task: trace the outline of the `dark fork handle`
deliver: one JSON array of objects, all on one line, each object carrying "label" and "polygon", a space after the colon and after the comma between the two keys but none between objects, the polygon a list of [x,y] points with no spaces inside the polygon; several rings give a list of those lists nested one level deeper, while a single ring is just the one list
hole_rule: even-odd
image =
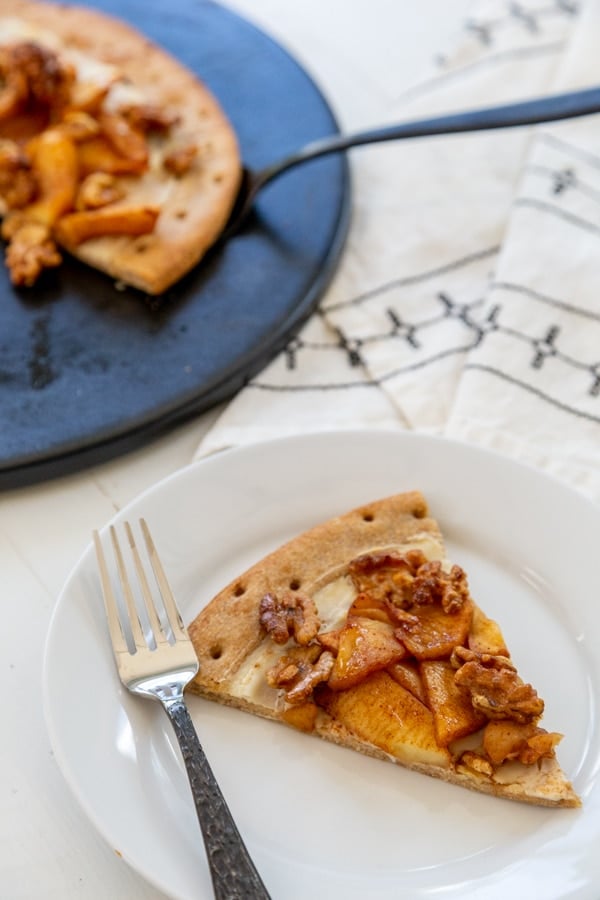
[{"label": "dark fork handle", "polygon": [[216,900],[271,900],[269,895],[256,869],[241,837],[204,753],[185,703],[182,699],[162,702],[172,723],[179,744],[188,775],[206,850]]},{"label": "dark fork handle", "polygon": [[531,125],[583,116],[600,112],[600,87],[592,87],[498,106],[445,114],[429,119],[411,121],[357,133],[335,135],[315,140],[284,159],[264,168],[258,175],[257,190],[285,171],[309,160],[358,146],[395,140]]}]

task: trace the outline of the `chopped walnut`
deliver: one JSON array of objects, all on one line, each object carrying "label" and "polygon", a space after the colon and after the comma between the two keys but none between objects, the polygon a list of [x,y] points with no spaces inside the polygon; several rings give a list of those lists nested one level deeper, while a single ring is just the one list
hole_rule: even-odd
[{"label": "chopped walnut", "polygon": [[308,645],[315,637],[319,629],[320,625],[316,607],[311,597],[297,593],[287,592],[281,599],[272,594],[267,594],[261,599],[259,612],[261,624],[277,644],[285,644],[292,636],[298,645]]},{"label": "chopped walnut", "polygon": [[132,126],[145,132],[153,132],[166,133],[172,127],[179,122],[180,117],[176,114],[170,111],[165,110],[154,104],[146,103],[131,106],[121,110],[122,114],[128,119]]},{"label": "chopped walnut", "polygon": [[177,149],[166,155],[163,161],[163,165],[166,170],[177,177],[181,177],[189,171],[198,153],[198,148],[194,145],[189,145]]},{"label": "chopped walnut", "polygon": [[12,235],[6,251],[6,263],[12,283],[19,286],[30,286],[36,281],[42,270],[60,265],[62,259],[46,225],[31,221],[25,221]]},{"label": "chopped walnut", "polygon": [[359,592],[364,592],[376,600],[385,600],[402,609],[409,609],[413,606],[440,604],[445,613],[453,613],[458,611],[469,596],[467,581],[464,571],[455,564],[449,573],[443,570],[441,561],[428,561],[421,550],[411,550],[402,556],[386,553],[365,555],[352,561],[349,570],[354,584]]},{"label": "chopped walnut", "polygon": [[513,664],[506,657],[482,655],[478,658],[466,661],[456,670],[455,683],[470,690],[473,707],[483,713],[490,719],[508,719],[518,722],[529,722],[540,717],[544,709],[544,703],[531,685],[524,683],[517,673]]},{"label": "chopped walnut", "polygon": [[0,120],[5,120],[17,112],[25,104],[28,93],[28,87],[25,75],[14,66],[10,47],[0,48]]},{"label": "chopped walnut", "polygon": [[484,653],[479,653],[464,646],[456,646],[451,657],[451,663],[455,669],[459,668],[466,662],[479,662],[489,668],[509,668],[516,672],[516,667],[509,657],[502,655],[496,655]]},{"label": "chopped walnut", "polygon": [[463,569],[457,565],[452,566],[450,573],[443,571],[440,561],[426,562],[418,570],[413,583],[413,603],[417,605],[435,603],[439,602],[446,613],[451,613],[459,610],[469,595],[466,575]]},{"label": "chopped walnut", "polygon": [[96,209],[107,205],[124,197],[125,192],[114,176],[108,173],[96,172],[85,177],[78,189],[75,205],[77,210]]},{"label": "chopped walnut", "polygon": [[29,159],[20,147],[13,140],[0,140],[0,195],[7,209],[21,209],[32,201],[36,194],[37,186],[32,173]]},{"label": "chopped walnut", "polygon": [[28,41],[0,48],[0,81],[2,85],[0,92],[0,119],[8,118],[28,105],[40,106],[59,113],[68,102],[71,88],[74,82],[75,74],[71,67],[63,65],[56,54],[48,48]]},{"label": "chopped walnut", "polygon": [[389,600],[398,606],[410,606],[412,602],[412,585],[417,569],[427,561],[422,551],[414,550],[401,556],[389,553],[380,553],[366,554],[351,561],[349,568],[349,573],[358,592],[367,594],[375,600]]},{"label": "chopped walnut", "polygon": [[303,703],[311,696],[314,689],[319,683],[327,681],[334,664],[333,654],[328,651],[321,652],[321,648],[316,644],[309,647],[293,648],[267,673],[267,681],[272,687],[285,688],[285,700],[291,704]]}]

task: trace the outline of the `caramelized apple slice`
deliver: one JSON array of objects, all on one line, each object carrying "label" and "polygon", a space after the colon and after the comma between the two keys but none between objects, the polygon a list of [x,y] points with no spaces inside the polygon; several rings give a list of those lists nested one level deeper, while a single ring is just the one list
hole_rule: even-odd
[{"label": "caramelized apple slice", "polygon": [[477,731],[487,720],[485,716],[473,708],[469,691],[456,684],[454,679],[455,671],[449,663],[444,661],[422,661],[420,666],[428,707],[433,714],[434,728],[438,743],[445,747],[453,741]]},{"label": "caramelized apple slice", "polygon": [[397,622],[396,634],[411,654],[419,660],[448,658],[455,646],[464,644],[469,633],[473,612],[473,603],[469,600],[465,600],[457,611],[445,612],[439,604],[413,606],[409,612],[393,609],[392,613]]},{"label": "caramelized apple slice", "polygon": [[427,701],[423,684],[417,665],[414,661],[408,660],[404,660],[392,664],[386,667],[386,672],[399,684],[407,690],[421,702],[426,705]]},{"label": "caramelized apple slice", "polygon": [[104,136],[100,135],[77,145],[77,152],[80,175],[83,177],[93,172],[99,171],[117,175],[138,175],[145,171],[147,167],[146,163],[140,159],[122,156],[115,150]]},{"label": "caramelized apple slice", "polygon": [[385,601],[372,598],[369,594],[361,593],[357,595],[349,609],[347,615],[348,619],[359,617],[367,618],[377,620],[389,624],[393,624],[393,620],[390,616],[389,608]]},{"label": "caramelized apple slice", "polygon": [[494,720],[489,722],[483,733],[483,749],[493,765],[497,766],[507,760],[516,759],[526,764],[531,764],[541,758],[554,756],[554,747],[562,740],[562,735],[555,733],[550,733],[539,727],[533,722],[525,723],[520,723],[509,720]]},{"label": "caramelized apple slice", "polygon": [[358,685],[343,692],[334,692],[325,688],[319,695],[318,702],[333,718],[361,740],[377,747],[407,765],[423,764],[447,768],[451,765],[451,758],[447,750],[438,746],[435,736],[432,713],[408,691],[396,682],[386,672],[377,672]]},{"label": "caramelized apple slice", "polygon": [[316,639],[323,648],[337,655],[339,648],[340,638],[344,628],[340,628],[335,630],[326,632],[320,632],[316,635]]},{"label": "caramelized apple slice", "polygon": [[282,718],[286,723],[300,730],[308,733],[313,731],[318,711],[317,705],[309,701],[298,705],[290,707],[282,712]]},{"label": "caramelized apple slice", "polygon": [[506,647],[503,635],[497,623],[488,617],[474,604],[472,620],[468,636],[468,647],[475,652],[481,654],[499,655],[509,657],[509,653]]},{"label": "caramelized apple slice", "polygon": [[353,620],[344,626],[340,634],[337,656],[327,685],[334,690],[345,690],[359,683],[371,673],[384,668],[391,663],[402,659],[406,654],[406,650],[395,637],[394,629],[391,625],[375,620],[361,618]]}]

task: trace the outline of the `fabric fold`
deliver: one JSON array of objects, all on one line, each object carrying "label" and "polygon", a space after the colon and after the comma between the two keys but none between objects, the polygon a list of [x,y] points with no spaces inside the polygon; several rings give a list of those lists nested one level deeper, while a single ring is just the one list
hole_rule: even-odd
[{"label": "fabric fold", "polygon": [[[378,427],[426,431],[480,444],[547,470],[600,500],[600,475],[595,472],[595,452],[600,436],[600,301],[597,297],[600,218],[600,116],[592,116],[555,125],[425,139],[368,147],[351,156],[353,183],[353,221],[339,269],[318,310],[285,350],[235,397],[197,449],[200,456],[228,446],[279,436],[335,428]],[[538,3],[477,2],[452,47],[436,60],[429,76],[409,91],[395,95],[392,79],[386,93],[375,98],[372,113],[381,124],[512,101],[600,82],[592,41],[600,23],[600,0],[588,0],[580,11],[572,0]],[[344,72],[339,81],[347,86],[351,103],[352,73]]]}]

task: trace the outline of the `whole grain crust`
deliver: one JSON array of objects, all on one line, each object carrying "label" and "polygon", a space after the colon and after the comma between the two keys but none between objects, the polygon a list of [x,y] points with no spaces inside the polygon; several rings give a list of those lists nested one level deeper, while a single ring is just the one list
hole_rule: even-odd
[{"label": "whole grain crust", "polygon": [[317,526],[290,541],[263,559],[222,590],[188,627],[199,658],[200,671],[192,686],[193,690],[227,691],[227,685],[264,636],[259,624],[258,607],[264,594],[288,590],[300,590],[309,594],[342,571],[350,560],[366,550],[408,543],[416,534],[428,534],[441,545],[442,539],[436,522],[428,516],[427,504],[419,492],[398,495],[360,507]]},{"label": "whole grain crust", "polygon": [[195,144],[199,149],[194,163],[185,174],[175,178],[161,166],[153,166],[140,177],[122,179],[127,194],[120,204],[159,205],[162,209],[153,233],[141,236],[112,236],[91,239],[77,246],[65,246],[74,256],[114,277],[153,295],[162,293],[198,263],[222,232],[236,197],[241,177],[241,165],[236,135],[219,103],[200,79],[168,53],[125,22],[90,8],[29,0],[2,0],[0,18],[16,17],[50,32],[65,46],[117,67],[123,75],[143,91],[145,101],[176,111],[180,120],[170,129],[163,148],[164,154]]}]

